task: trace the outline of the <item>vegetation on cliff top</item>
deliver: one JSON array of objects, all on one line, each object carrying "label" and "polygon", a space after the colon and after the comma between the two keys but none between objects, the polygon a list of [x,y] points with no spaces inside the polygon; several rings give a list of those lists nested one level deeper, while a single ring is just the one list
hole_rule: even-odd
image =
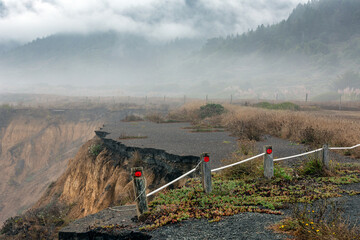
[{"label": "vegetation on cliff top", "polygon": [[[143,220],[147,225],[142,229],[150,230],[164,225],[170,223],[174,223],[191,218],[206,218],[210,221],[218,221],[224,216],[228,216],[243,212],[257,212],[273,214],[282,214],[279,209],[286,208],[292,203],[312,203],[317,200],[333,197],[339,197],[343,194],[360,194],[360,192],[342,190],[338,185],[345,184],[356,183],[360,182],[360,165],[338,164],[332,163],[330,169],[326,169],[317,158],[309,158],[303,166],[292,169],[286,167],[282,165],[275,164],[274,179],[268,180],[263,177],[263,169],[261,160],[251,161],[232,168],[227,169],[219,174],[213,174],[213,190],[210,195],[204,193],[199,179],[195,178],[188,180],[184,187],[179,189],[169,190],[159,194],[150,203],[150,210]],[[247,157],[253,153],[248,149],[232,157],[232,161],[238,161]]]}]

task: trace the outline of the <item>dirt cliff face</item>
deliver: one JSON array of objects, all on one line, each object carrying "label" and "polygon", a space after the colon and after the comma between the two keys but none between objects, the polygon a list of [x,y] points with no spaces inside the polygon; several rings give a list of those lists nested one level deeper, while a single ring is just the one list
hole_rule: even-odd
[{"label": "dirt cliff face", "polygon": [[116,205],[123,205],[133,202],[134,196],[132,183],[132,179],[130,175],[131,167],[138,166],[144,167],[144,173],[147,184],[147,192],[160,186],[179,176],[184,172],[190,170],[199,161],[198,157],[187,156],[183,157],[169,154],[162,150],[146,148],[145,149],[128,147],[118,142],[108,139],[103,139],[99,137],[95,137],[80,148],[75,158],[71,159],[67,168],[63,175],[51,186],[37,204],[36,206],[43,206],[53,201],[61,202],[72,206],[69,218],[79,218],[99,211],[109,206]]},{"label": "dirt cliff face", "polygon": [[73,157],[80,146],[89,139],[94,136],[94,130],[101,125],[102,112],[86,112],[79,110],[67,110],[63,111],[45,110],[33,110],[2,110],[0,113],[0,219],[0,225],[6,218],[20,213],[34,204],[46,190],[49,184],[54,181],[64,172],[69,158]]}]

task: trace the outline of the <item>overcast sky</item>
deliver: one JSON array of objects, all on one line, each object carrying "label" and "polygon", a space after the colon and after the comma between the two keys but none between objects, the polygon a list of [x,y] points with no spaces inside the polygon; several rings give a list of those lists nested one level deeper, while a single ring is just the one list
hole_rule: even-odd
[{"label": "overcast sky", "polygon": [[207,38],[232,34],[241,33],[262,24],[272,24],[288,17],[292,10],[297,4],[306,2],[309,0],[0,0],[0,42],[11,40],[26,42],[39,37],[44,37],[52,34],[66,32],[79,32],[84,33],[101,30],[113,30],[140,34],[152,39],[165,40],[177,38],[191,38],[198,37]]}]

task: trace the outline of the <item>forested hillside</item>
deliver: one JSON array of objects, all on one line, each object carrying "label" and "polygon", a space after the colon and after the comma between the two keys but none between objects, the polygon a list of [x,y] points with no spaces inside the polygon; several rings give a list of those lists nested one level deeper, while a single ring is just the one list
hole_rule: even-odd
[{"label": "forested hillside", "polygon": [[359,73],[360,55],[360,1],[354,0],[316,0],[303,4],[299,4],[293,11],[287,19],[270,26],[261,25],[254,30],[241,34],[209,39],[202,49],[198,57],[202,61],[212,62],[218,72],[220,68],[232,73],[231,78],[238,79],[233,81],[233,85],[237,84],[241,88],[240,95],[248,94],[250,89],[261,91],[269,88],[285,98],[291,95],[303,95],[307,92],[313,96],[332,91],[335,98],[339,97],[338,93],[345,94],[347,99],[355,100],[359,98],[359,87],[360,77]]},{"label": "forested hillside", "polygon": [[[311,55],[318,54],[326,55],[333,52],[332,44],[346,43],[343,47],[346,51],[346,55],[352,58],[360,59],[360,41],[358,39],[360,32],[360,1],[356,0],[323,0],[319,1],[312,1],[306,4],[299,4],[293,11],[288,19],[274,25],[268,26],[261,25],[256,29],[240,35],[216,38],[209,40],[204,48],[204,52],[227,51],[236,54],[251,53],[255,51],[265,53],[276,53],[280,52],[297,53],[303,53]],[[354,38],[357,38],[350,42],[346,42]]]}]

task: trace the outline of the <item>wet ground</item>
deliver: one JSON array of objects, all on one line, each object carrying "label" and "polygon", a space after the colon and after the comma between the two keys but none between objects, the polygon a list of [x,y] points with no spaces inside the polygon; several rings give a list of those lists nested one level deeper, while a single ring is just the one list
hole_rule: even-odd
[{"label": "wet ground", "polygon": [[[185,129],[191,126],[189,123],[160,123],[162,124],[144,121],[138,122],[121,122],[106,124],[102,130],[111,133],[105,137],[121,142],[127,146],[145,148],[150,148],[161,149],[171,154],[183,156],[189,155],[198,156],[204,152],[210,153],[211,161],[211,167],[214,168],[222,166],[221,160],[230,156],[232,152],[236,151],[237,147],[237,138],[230,136],[230,132],[191,132],[191,129]],[[125,137],[123,136],[133,137],[129,139],[119,139],[119,137]]]}]

